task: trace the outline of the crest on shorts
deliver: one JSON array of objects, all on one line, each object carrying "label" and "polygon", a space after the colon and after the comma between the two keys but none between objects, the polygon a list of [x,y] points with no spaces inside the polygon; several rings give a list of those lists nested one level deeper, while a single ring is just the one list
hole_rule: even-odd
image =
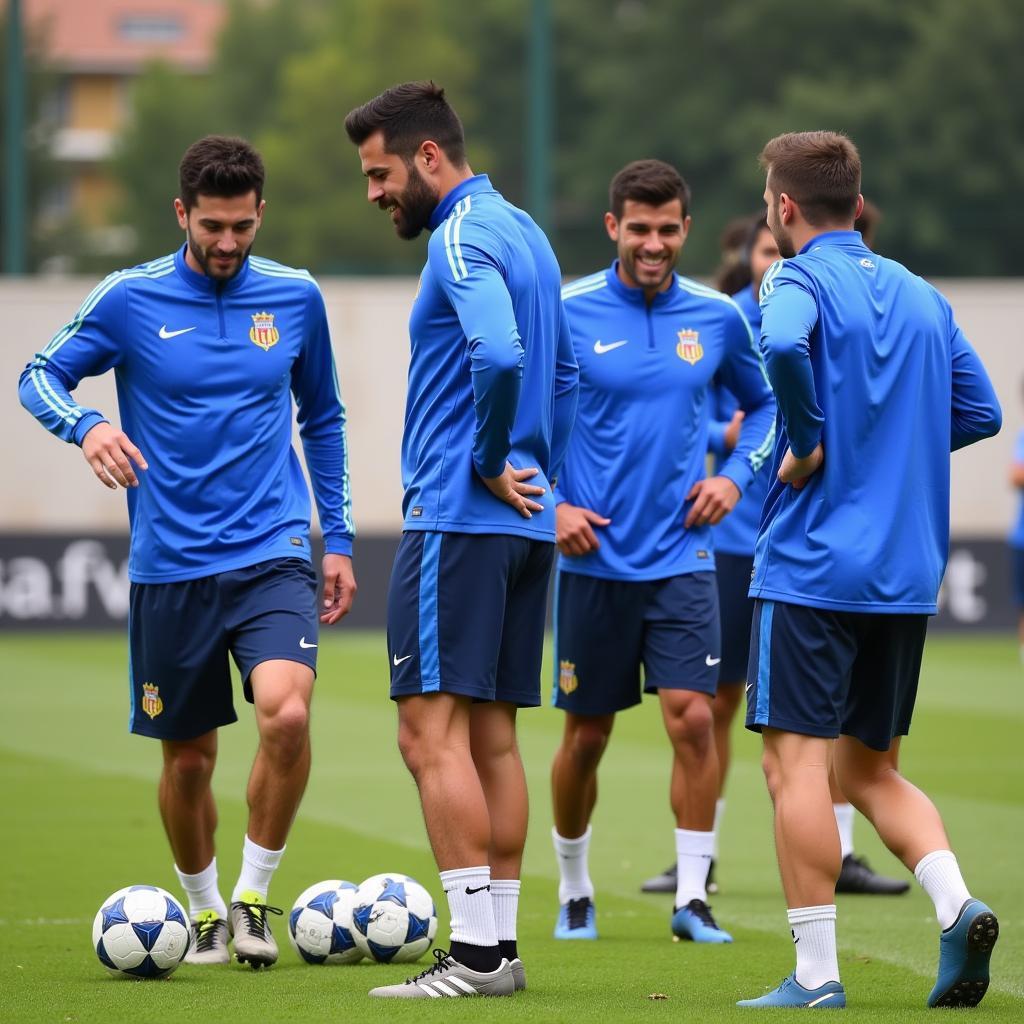
[{"label": "crest on shorts", "polygon": [[253,325],[249,333],[250,340],[265,351],[277,343],[280,338],[279,330],[274,326],[275,315],[267,312],[261,312],[252,315]]},{"label": "crest on shorts", "polygon": [[143,683],[143,694],[141,705],[144,712],[149,716],[151,720],[162,713],[164,707],[162,700],[159,695],[159,686],[151,683]]},{"label": "crest on shorts", "polygon": [[575,669],[575,663],[567,660],[561,660],[559,672],[559,688],[567,695],[571,694],[577,689],[579,684]]},{"label": "crest on shorts", "polygon": [[699,341],[699,332],[691,329],[684,329],[677,332],[678,342],[676,348],[676,352],[680,359],[692,365],[702,359],[704,354],[703,348]]}]

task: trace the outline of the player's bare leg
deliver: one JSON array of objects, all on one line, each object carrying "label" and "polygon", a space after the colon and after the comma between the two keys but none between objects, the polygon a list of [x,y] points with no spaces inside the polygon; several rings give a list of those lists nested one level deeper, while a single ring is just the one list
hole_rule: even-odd
[{"label": "player's bare leg", "polygon": [[658,691],[665,727],[673,748],[673,764],[670,800],[676,823],[677,877],[672,929],[676,937],[701,942],[723,943],[732,942],[731,936],[717,925],[707,905],[707,876],[713,854],[715,810],[720,782],[714,735],[714,723],[710,697],[706,694],[692,691],[662,688]]},{"label": "player's bare leg", "polygon": [[716,694],[711,703],[714,723],[714,735],[718,761],[718,795],[723,797],[731,759],[731,733],[732,725],[743,699],[744,691],[742,682],[724,685],[720,681]]},{"label": "player's bare leg", "polygon": [[491,825],[487,799],[473,756],[470,727],[473,704],[469,697],[443,692],[405,696],[398,699],[399,732],[398,741],[401,754],[418,787],[427,832],[449,904],[452,931],[451,954],[461,965],[484,974],[498,970],[501,963],[491,892]]},{"label": "player's bare leg", "polygon": [[597,800],[598,768],[614,725],[615,715],[581,715],[566,712],[562,739],[553,759],[551,776],[554,825],[552,836],[559,870],[559,914],[554,933],[555,938],[573,940],[592,940],[597,938],[593,883],[590,878],[588,860],[590,837],[589,822]]},{"label": "player's bare leg", "polygon": [[527,833],[529,804],[527,786],[516,735],[517,706],[504,702],[474,704],[470,713],[471,752],[482,785],[490,819],[490,848],[488,858],[491,870],[491,893],[499,950],[512,966],[516,991],[526,988],[525,972],[517,948],[517,917],[522,857]]},{"label": "player's bare leg", "polygon": [[308,780],[310,765],[309,719],[314,673],[307,665],[284,659],[273,659],[258,664],[250,674],[259,744],[247,787],[249,817],[243,852],[241,872],[233,893],[230,910],[236,957],[256,968],[277,962],[278,949],[267,920],[268,913],[282,913],[266,903],[270,881],[283,855],[285,843]]}]

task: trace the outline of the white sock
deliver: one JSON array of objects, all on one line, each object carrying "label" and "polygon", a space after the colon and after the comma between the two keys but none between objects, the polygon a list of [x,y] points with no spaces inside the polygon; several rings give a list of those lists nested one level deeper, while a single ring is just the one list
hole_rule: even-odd
[{"label": "white sock", "polygon": [[836,907],[834,904],[790,909],[788,915],[797,957],[795,976],[798,983],[808,989],[816,989],[828,982],[840,980],[837,957],[836,936]]},{"label": "white sock", "polygon": [[489,865],[440,871],[440,880],[448,900],[452,941],[458,941],[478,946],[493,947],[498,943],[492,893]]},{"label": "white sock", "polygon": [[971,898],[960,871],[956,857],[950,850],[938,850],[928,854],[919,861],[914,870],[915,877],[932,900],[935,907],[936,916],[941,929],[946,930],[955,922],[964,903]]},{"label": "white sock", "polygon": [[841,848],[841,857],[845,858],[853,853],[854,849],[853,837],[855,809],[850,803],[834,803],[833,808],[838,828]]},{"label": "white sock", "polygon": [[713,828],[713,846],[712,857],[717,860],[719,855],[719,833],[722,817],[723,819],[726,803],[725,797],[717,799],[716,804]]},{"label": "white sock", "polygon": [[491,896],[497,936],[498,941],[517,941],[517,913],[521,884],[519,879],[497,879],[491,881]]},{"label": "white sock", "polygon": [[707,902],[706,882],[710,861],[713,855],[714,833],[693,831],[678,828],[674,830],[677,855],[677,883],[675,903],[676,908],[685,907],[691,900],[696,899]]},{"label": "white sock", "polygon": [[559,901],[563,906],[570,900],[584,897],[594,900],[594,887],[589,875],[588,854],[592,830],[589,825],[581,837],[570,839],[562,837],[553,827],[552,836],[560,873]]},{"label": "white sock", "polygon": [[280,862],[285,849],[275,850],[266,849],[256,844],[246,835],[243,846],[242,863],[240,875],[232,894],[232,902],[238,901],[243,893],[254,892],[266,900],[271,879]]},{"label": "white sock", "polygon": [[219,893],[217,863],[215,857],[205,869],[195,874],[187,874],[175,865],[175,871],[188,898],[190,919],[196,919],[201,911],[215,910],[221,918],[227,919],[227,907]]}]

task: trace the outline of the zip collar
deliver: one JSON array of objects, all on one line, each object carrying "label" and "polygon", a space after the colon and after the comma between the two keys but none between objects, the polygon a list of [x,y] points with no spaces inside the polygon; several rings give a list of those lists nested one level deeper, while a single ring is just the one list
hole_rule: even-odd
[{"label": "zip collar", "polygon": [[496,192],[486,174],[478,174],[462,181],[444,196],[435,208],[430,218],[428,225],[429,230],[434,231],[449,215],[457,203],[467,196],[484,192]]},{"label": "zip collar", "polygon": [[174,260],[175,268],[180,278],[193,289],[208,294],[227,293],[236,291],[243,285],[249,274],[249,257],[245,257],[237,274],[226,282],[222,283],[208,275],[194,270],[187,264],[185,256],[187,243],[179,248],[175,254]]},{"label": "zip collar", "polygon": [[647,302],[644,290],[640,287],[626,285],[620,278],[618,274],[619,260],[615,259],[610,267],[606,269],[605,275],[608,286],[618,297],[641,308],[655,309],[671,303],[677,296],[679,276],[673,271],[670,287],[656,293],[649,305]]}]

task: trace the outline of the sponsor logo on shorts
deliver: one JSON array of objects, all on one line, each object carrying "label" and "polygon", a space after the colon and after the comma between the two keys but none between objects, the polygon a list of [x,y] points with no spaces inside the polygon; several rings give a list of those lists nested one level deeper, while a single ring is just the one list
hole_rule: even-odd
[{"label": "sponsor logo on shorts", "polygon": [[307,642],[305,636],[300,639],[299,644],[300,648],[305,649],[317,648],[318,644],[314,643]]},{"label": "sponsor logo on shorts", "polygon": [[567,660],[560,660],[559,683],[559,687],[563,693],[567,695],[571,694],[578,688],[579,682],[575,670],[575,663]]},{"label": "sponsor logo on shorts", "polygon": [[677,332],[678,341],[676,352],[679,358],[692,365],[701,360],[705,354],[703,348],[699,341],[699,332],[691,329],[684,329]]},{"label": "sponsor logo on shorts", "polygon": [[280,339],[280,333],[274,324],[275,314],[263,312],[251,315],[253,325],[249,333],[250,340],[265,351],[277,344]]},{"label": "sponsor logo on shorts", "polygon": [[721,657],[716,658],[712,658],[711,654],[707,654],[705,659],[707,667],[713,667],[717,665],[722,661]]},{"label": "sponsor logo on shorts", "polygon": [[412,654],[401,657],[398,657],[396,653],[393,657],[393,665],[397,667],[414,656]]},{"label": "sponsor logo on shorts", "polygon": [[151,720],[163,712],[164,706],[159,694],[159,686],[151,683],[143,683],[143,694],[141,705],[144,712],[149,716]]}]

